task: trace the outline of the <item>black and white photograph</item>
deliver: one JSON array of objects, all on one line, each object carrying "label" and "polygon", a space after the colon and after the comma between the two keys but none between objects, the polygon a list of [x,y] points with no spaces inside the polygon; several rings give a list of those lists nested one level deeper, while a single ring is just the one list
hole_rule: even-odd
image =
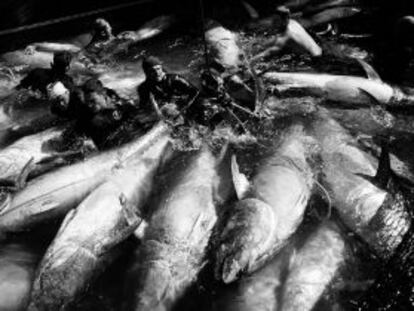
[{"label": "black and white photograph", "polygon": [[0,311],[414,311],[414,0],[185,0],[0,0]]}]

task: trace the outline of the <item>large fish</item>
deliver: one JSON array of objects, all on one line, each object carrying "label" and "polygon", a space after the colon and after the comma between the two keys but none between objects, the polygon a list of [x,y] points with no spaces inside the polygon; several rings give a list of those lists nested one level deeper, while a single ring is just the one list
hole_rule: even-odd
[{"label": "large fish", "polygon": [[354,6],[360,4],[360,0],[329,0],[331,1],[326,1],[312,5],[310,5],[303,9],[302,13],[305,14],[316,13],[326,9],[337,7],[341,7]]},{"label": "large fish", "polygon": [[299,90],[304,91],[313,96],[320,96],[331,101],[344,103],[351,106],[360,105],[372,105],[372,96],[380,104],[388,106],[409,106],[414,104],[414,97],[396,86],[391,86],[385,83],[371,75],[370,78],[366,78],[357,76],[348,76],[324,74],[308,73],[272,72],[268,72],[263,75],[265,81],[273,84],[282,91],[285,90]]},{"label": "large fish", "polygon": [[22,91],[10,95],[3,99],[0,108],[0,148],[23,136],[29,135],[40,131],[50,127],[62,121],[51,113],[49,105],[44,99],[41,99],[30,96],[27,91]]},{"label": "large fish", "polygon": [[5,311],[24,311],[28,302],[32,283],[34,278],[36,266],[40,259],[40,252],[34,252],[32,247],[28,247],[17,242],[8,242],[0,245],[0,310]]},{"label": "large fish", "polygon": [[368,291],[351,309],[388,311],[395,310],[408,310],[412,307],[414,299],[414,284],[412,275],[414,270],[414,244],[412,204],[412,193],[403,190],[396,181],[391,179],[389,155],[384,145],[378,165],[374,159],[356,147],[355,141],[341,126],[324,114],[315,124],[315,134],[321,143],[322,149],[321,156],[324,162],[324,183],[330,192],[332,200],[344,222],[362,238],[382,261],[383,265],[376,281]]},{"label": "large fish", "polygon": [[125,31],[117,35],[114,39],[102,44],[103,43],[93,44],[85,49],[93,53],[98,52],[102,57],[108,56],[112,56],[118,53],[123,51],[127,51],[130,47],[139,42],[150,39],[159,35],[163,33],[170,28],[175,24],[177,20],[174,15],[161,15],[145,23],[138,29],[134,31]]},{"label": "large fish", "polygon": [[288,8],[293,11],[299,10],[306,6],[314,0],[287,0],[289,1],[284,1],[282,4]]},{"label": "large fish", "polygon": [[122,168],[87,196],[77,208],[68,213],[57,235],[47,251],[38,270],[32,291],[30,305],[28,310],[65,310],[86,288],[91,279],[99,273],[109,261],[102,259],[113,247],[124,240],[136,230],[142,220],[140,211],[146,202],[153,187],[154,176],[160,164],[164,160],[170,137],[164,136],[154,143],[149,149]]},{"label": "large fish", "polygon": [[[0,60],[10,67],[19,66],[23,66],[28,69],[39,68],[50,68],[50,64],[53,63],[53,55],[54,51],[52,47],[57,51],[59,50],[59,43],[38,43],[37,45],[44,48],[39,50],[35,47],[29,46],[24,50],[18,50],[5,53],[0,55]],[[77,61],[73,61],[71,65],[72,71],[86,72],[88,71],[83,63]],[[49,50],[46,49],[48,46]]]},{"label": "large fish", "polygon": [[230,70],[242,65],[243,53],[238,43],[238,35],[235,33],[225,28],[216,22],[211,20],[208,25],[204,35],[208,48],[209,54],[213,60],[220,64],[225,68]]},{"label": "large fish", "polygon": [[[80,158],[84,152],[82,146],[73,150],[60,151],[53,146],[54,142],[57,146],[62,139],[62,135],[67,128],[66,126],[51,128],[36,134],[27,136],[20,139],[0,151],[0,185],[21,186],[25,182],[27,175],[33,177],[39,173],[43,173],[56,167],[65,164],[72,158]],[[92,143],[90,146],[96,150]]]},{"label": "large fish", "polygon": [[275,39],[270,41],[266,43],[266,46],[270,46],[266,50],[252,57],[251,61],[255,61],[261,58],[265,58],[270,56],[279,54],[288,51],[297,53],[301,54],[303,53],[308,54],[314,57],[320,56],[322,55],[322,51],[321,47],[317,44],[308,32],[302,27],[300,23],[293,19],[289,19],[287,23],[286,30],[282,33],[276,35]]},{"label": "large fish", "polygon": [[411,228],[391,258],[386,264],[382,266],[379,272],[374,284],[370,287],[366,293],[350,306],[350,310],[368,311],[373,310],[383,311],[404,310],[408,310],[412,309],[414,300],[414,283],[413,279],[414,263],[414,235],[413,228]]},{"label": "large fish", "polygon": [[280,296],[280,307],[276,310],[285,311],[311,311],[322,295],[337,275],[339,270],[343,265],[346,258],[346,246],[344,237],[341,233],[337,225],[330,221],[327,221],[319,226],[305,241],[303,245],[291,256],[287,275]]},{"label": "large fish", "polygon": [[209,239],[218,216],[217,206],[222,204],[234,192],[229,169],[220,168],[221,157],[216,158],[205,145],[201,150],[194,154],[187,155],[184,159],[180,158],[181,163],[174,165],[174,173],[166,184],[166,189],[160,195],[159,204],[155,212],[151,217],[143,239],[142,246],[137,252],[137,262],[130,274],[130,280],[125,289],[132,298],[127,310],[171,310],[174,305],[194,282],[205,261],[205,255]]},{"label": "large fish", "polygon": [[284,248],[267,264],[259,270],[233,283],[216,290],[217,294],[213,295],[211,311],[258,311],[291,310],[310,311],[328,288],[333,279],[339,275],[338,271],[343,266],[345,259],[345,241],[337,226],[331,221],[327,221],[315,228],[314,224],[307,228],[302,228],[300,232],[295,234],[290,243]]},{"label": "large fish", "polygon": [[351,17],[361,13],[363,9],[356,7],[336,7],[334,8],[329,8],[314,15],[309,17],[298,17],[298,21],[303,27],[307,29],[334,21]]},{"label": "large fish", "polygon": [[[258,269],[268,260],[274,256],[286,243],[291,235],[295,232],[302,220],[312,190],[313,182],[312,170],[308,162],[312,151],[313,140],[306,134],[302,125],[294,125],[287,130],[277,149],[266,159],[255,174],[250,186],[246,186],[246,182],[240,182],[244,179],[239,177],[235,184],[240,199],[230,211],[228,217],[218,238],[215,254],[215,270],[216,278],[228,283],[234,281],[243,273],[249,273]],[[237,164],[233,161],[233,176],[237,176]]]},{"label": "large fish", "polygon": [[286,276],[289,259],[292,254],[293,249],[292,245],[288,245],[279,252],[271,261],[262,268],[248,276],[242,278],[236,282],[220,287],[213,292],[211,299],[211,307],[207,310],[212,311],[270,311],[279,310],[280,302],[280,291],[283,285],[284,280]]},{"label": "large fish", "polygon": [[320,154],[323,164],[322,172],[323,176],[322,181],[328,191],[333,204],[336,208],[344,223],[361,237],[379,257],[388,260],[398,247],[411,226],[410,203],[396,182],[390,182],[391,172],[388,153],[385,149],[381,155],[379,163],[371,156],[360,149],[355,140],[346,130],[330,117],[328,112],[321,109],[312,124],[312,134],[319,141],[321,149]]},{"label": "large fish", "polygon": [[71,209],[77,206],[89,193],[116,173],[118,169],[125,165],[134,158],[139,157],[153,144],[159,139],[169,135],[169,129],[167,125],[160,123],[149,132],[143,136],[121,147],[99,154],[74,165],[64,167],[43,175],[30,181],[22,191],[18,192],[3,204],[3,208],[0,211],[0,232],[13,232],[25,230],[29,230],[36,225],[55,218],[63,216]]}]

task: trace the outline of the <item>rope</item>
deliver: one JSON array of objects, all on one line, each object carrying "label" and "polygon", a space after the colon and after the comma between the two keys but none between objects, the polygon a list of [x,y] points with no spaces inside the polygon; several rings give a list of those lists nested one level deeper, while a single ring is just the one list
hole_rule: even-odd
[{"label": "rope", "polygon": [[39,28],[51,25],[87,17],[104,13],[111,11],[117,10],[130,7],[141,4],[151,2],[154,0],[139,0],[136,1],[120,4],[98,9],[82,13],[67,16],[36,23],[29,25],[22,26],[10,29],[0,31],[0,36],[8,35],[25,31]]}]

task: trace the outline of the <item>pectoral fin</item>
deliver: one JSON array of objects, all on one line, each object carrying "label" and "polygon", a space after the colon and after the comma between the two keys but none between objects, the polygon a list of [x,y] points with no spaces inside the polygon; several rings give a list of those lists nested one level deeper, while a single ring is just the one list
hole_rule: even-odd
[{"label": "pectoral fin", "polygon": [[234,154],[231,159],[231,166],[232,176],[233,182],[237,196],[239,200],[243,199],[246,195],[250,187],[250,184],[247,178],[244,174],[240,172],[239,166],[237,162],[236,157]]},{"label": "pectoral fin", "polygon": [[382,82],[382,80],[379,75],[373,67],[362,59],[356,58],[357,61],[361,66],[365,72],[367,76],[368,79],[371,80],[375,81],[383,83]]},{"label": "pectoral fin", "polygon": [[20,190],[24,188],[26,184],[27,179],[30,173],[34,168],[35,164],[34,163],[34,159],[32,156],[29,161],[26,163],[16,180],[16,186],[17,190]]}]

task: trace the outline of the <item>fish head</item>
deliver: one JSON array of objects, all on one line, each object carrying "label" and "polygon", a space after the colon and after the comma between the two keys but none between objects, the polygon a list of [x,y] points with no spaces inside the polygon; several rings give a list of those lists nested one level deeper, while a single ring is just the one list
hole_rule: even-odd
[{"label": "fish head", "polygon": [[241,274],[253,272],[266,255],[263,250],[269,243],[269,237],[271,232],[276,225],[274,217],[269,217],[269,205],[261,200],[249,198],[238,202],[235,206],[218,239],[217,247],[215,255],[215,277],[225,283],[229,283],[235,281]]}]

